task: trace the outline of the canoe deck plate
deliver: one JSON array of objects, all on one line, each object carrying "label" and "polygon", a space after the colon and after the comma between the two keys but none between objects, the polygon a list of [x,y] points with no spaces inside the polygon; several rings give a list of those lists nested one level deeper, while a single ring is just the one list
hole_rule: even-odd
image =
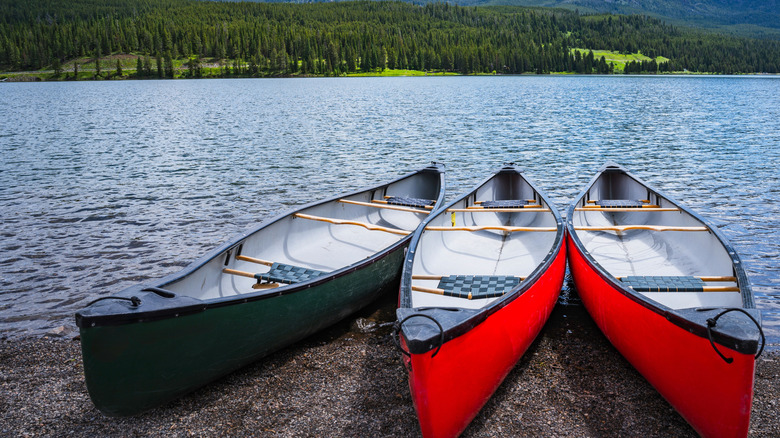
[{"label": "canoe deck plate", "polygon": [[704,292],[704,283],[701,279],[691,276],[626,276],[621,281],[628,286],[639,292]]},{"label": "canoe deck plate", "polygon": [[507,291],[517,286],[521,281],[519,277],[507,276],[477,276],[451,275],[450,276],[442,277],[437,287],[444,291],[443,295],[461,298],[474,299],[500,297]]}]

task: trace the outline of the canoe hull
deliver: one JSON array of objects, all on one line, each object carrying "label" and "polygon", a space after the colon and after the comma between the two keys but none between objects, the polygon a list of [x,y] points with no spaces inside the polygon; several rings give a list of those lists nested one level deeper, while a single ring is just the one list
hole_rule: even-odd
[{"label": "canoe hull", "polygon": [[580,251],[569,234],[567,238],[570,270],[578,293],[591,317],[611,343],[686,420],[701,435],[707,437],[743,437],[747,435],[750,419],[755,362],[754,355],[741,353],[719,345],[718,347],[726,356],[735,358],[732,364],[728,364],[716,354],[706,337],[699,336],[671,322],[667,318],[621,292],[603,278]]},{"label": "canoe hull", "polygon": [[404,251],[408,244],[408,240],[367,266],[305,290],[248,302],[239,301],[179,317],[117,325],[80,328],[85,377],[90,396],[98,409],[110,416],[134,415],[165,403],[335,323],[370,303],[386,291],[398,288]]},{"label": "canoe hull", "polygon": [[528,290],[463,335],[445,343],[433,359],[431,351],[421,354],[412,354],[410,359],[406,358],[410,388],[423,436],[428,437],[453,437],[459,435],[471,422],[534,340],[548,319],[557,300],[564,278],[566,263],[565,246],[560,246],[551,265]]}]

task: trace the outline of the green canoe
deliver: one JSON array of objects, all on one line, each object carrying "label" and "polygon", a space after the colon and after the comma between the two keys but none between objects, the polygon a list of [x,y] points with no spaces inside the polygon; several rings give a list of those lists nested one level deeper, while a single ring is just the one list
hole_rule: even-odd
[{"label": "green canoe", "polygon": [[91,399],[99,410],[110,416],[134,415],[167,402],[335,323],[373,301],[381,292],[399,281],[403,256],[412,233],[427,215],[443,202],[444,190],[444,167],[436,163],[388,183],[312,204],[269,221],[215,249],[180,272],[154,282],[131,287],[116,294],[99,298],[75,314],[80,331],[85,377]]}]

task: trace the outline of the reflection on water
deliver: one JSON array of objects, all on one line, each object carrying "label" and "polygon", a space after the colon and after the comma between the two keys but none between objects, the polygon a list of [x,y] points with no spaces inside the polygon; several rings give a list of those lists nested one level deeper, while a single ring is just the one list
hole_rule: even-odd
[{"label": "reflection on water", "polygon": [[11,84],[0,85],[0,295],[0,336],[37,335],[62,324],[72,325],[73,313],[90,300],[141,281],[171,273],[245,228],[303,203],[386,180],[435,160],[447,164],[449,198],[481,180],[505,161],[517,162],[563,209],[606,160],[616,161],[717,224],[743,256],[772,345],[780,347],[780,124],[780,78],[676,77],[442,77],[416,78],[283,79]]}]

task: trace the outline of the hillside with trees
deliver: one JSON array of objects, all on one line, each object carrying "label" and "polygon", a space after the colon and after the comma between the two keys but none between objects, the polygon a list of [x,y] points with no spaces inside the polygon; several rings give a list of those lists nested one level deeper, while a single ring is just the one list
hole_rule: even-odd
[{"label": "hillside with trees", "polygon": [[[301,4],[212,2],[188,0],[3,0],[0,4],[0,71],[35,71],[45,69],[67,76],[72,67],[74,77],[82,78],[87,69],[94,78],[121,77],[280,76],[315,75],[336,75],[397,69],[473,74],[494,73],[512,74],[562,72],[583,73],[656,73],[684,71],[718,73],[778,73],[780,69],[780,42],[701,33],[670,26],[656,19],[640,16],[583,16],[567,10],[512,7],[464,7],[441,3],[418,5],[402,2],[350,2]],[[620,54],[642,54],[644,58],[617,68],[602,58],[593,56],[593,49]]]},{"label": "hillside with trees", "polygon": [[[660,19],[669,24],[706,29],[722,33],[753,37],[780,39],[780,2],[776,0],[448,0],[449,3],[465,6],[489,6],[502,5],[551,8],[561,8],[588,14],[645,15]],[[246,1],[275,2],[288,2],[297,3],[313,1],[332,1],[330,0],[242,0]],[[414,3],[422,4],[436,2],[441,0],[405,0]],[[217,0],[221,1],[238,1],[236,0]]]},{"label": "hillside with trees", "polygon": [[720,32],[748,36],[780,39],[780,2],[775,0],[568,0],[455,0],[455,3],[462,5],[506,5],[555,7],[590,13],[605,13],[629,15],[647,15],[672,24],[703,28]]}]

